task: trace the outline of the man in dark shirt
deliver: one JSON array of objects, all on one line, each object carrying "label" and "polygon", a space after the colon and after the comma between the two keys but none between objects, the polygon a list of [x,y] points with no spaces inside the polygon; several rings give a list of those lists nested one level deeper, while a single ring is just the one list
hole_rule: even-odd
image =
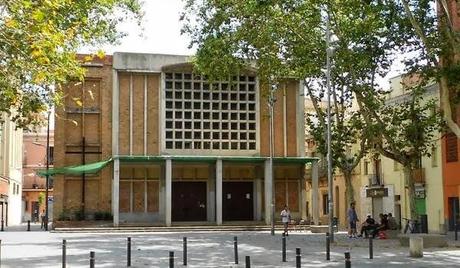
[{"label": "man in dark shirt", "polygon": [[365,237],[368,237],[369,234],[373,234],[377,226],[374,219],[372,218],[370,214],[368,214],[366,219],[365,222],[363,222],[361,229],[361,231],[359,237],[362,237],[363,233],[365,233]]}]

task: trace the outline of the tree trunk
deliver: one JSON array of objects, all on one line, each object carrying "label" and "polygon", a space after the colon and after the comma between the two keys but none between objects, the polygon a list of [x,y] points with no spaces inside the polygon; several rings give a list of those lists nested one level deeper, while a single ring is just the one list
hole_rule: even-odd
[{"label": "tree trunk", "polygon": [[409,202],[410,214],[408,218],[412,219],[416,219],[418,218],[418,214],[416,210],[415,201],[415,187],[413,175],[413,169],[409,166],[404,166],[404,174],[405,184],[408,190],[408,201],[406,202]]},{"label": "tree trunk", "polygon": [[352,173],[350,172],[343,172],[344,178],[345,178],[346,196],[347,207],[349,207],[350,204],[355,201],[354,196],[354,191],[352,183]]}]

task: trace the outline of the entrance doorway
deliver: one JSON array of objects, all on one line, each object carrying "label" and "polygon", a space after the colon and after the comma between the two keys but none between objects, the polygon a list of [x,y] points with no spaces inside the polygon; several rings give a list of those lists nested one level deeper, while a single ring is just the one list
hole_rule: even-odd
[{"label": "entrance doorway", "polygon": [[457,224],[460,224],[459,219],[460,215],[459,206],[459,197],[448,197],[448,207],[449,227],[449,231],[453,231],[454,229],[454,224],[455,220],[457,220]]},{"label": "entrance doorway", "polygon": [[223,198],[223,221],[250,221],[254,220],[253,211],[253,182],[223,182]]},{"label": "entrance doorway", "polygon": [[32,201],[31,212],[31,221],[35,223],[36,222],[40,221],[39,216],[40,213],[39,208],[40,207],[39,202],[35,201]]},{"label": "entrance doorway", "polygon": [[207,199],[206,196],[206,182],[172,182],[172,221],[207,221],[206,206]]}]

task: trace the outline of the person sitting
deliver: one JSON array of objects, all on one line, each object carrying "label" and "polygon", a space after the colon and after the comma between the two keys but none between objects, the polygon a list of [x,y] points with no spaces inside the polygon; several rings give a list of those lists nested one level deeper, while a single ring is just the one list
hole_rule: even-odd
[{"label": "person sitting", "polygon": [[362,237],[364,232],[366,238],[369,236],[367,235],[373,234],[373,233],[377,227],[377,226],[374,219],[371,216],[371,214],[368,214],[366,219],[363,223],[361,227],[361,231],[359,237]]},{"label": "person sitting", "polygon": [[374,238],[380,233],[378,232],[384,231],[389,229],[388,226],[389,226],[388,221],[388,216],[386,214],[380,213],[379,216],[380,220],[380,224],[377,227],[372,234],[373,238]]},{"label": "person sitting", "polygon": [[398,228],[398,224],[397,226],[396,220],[392,215],[392,213],[388,213],[388,226],[390,230],[397,230]]}]

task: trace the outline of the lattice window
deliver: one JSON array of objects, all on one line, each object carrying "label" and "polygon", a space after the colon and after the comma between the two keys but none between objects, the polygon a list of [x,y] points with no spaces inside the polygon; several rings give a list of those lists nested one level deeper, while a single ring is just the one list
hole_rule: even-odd
[{"label": "lattice window", "polygon": [[210,84],[205,77],[189,73],[165,73],[165,148],[172,149],[235,150],[256,150],[256,81],[255,76],[240,75],[232,77],[231,81],[221,81]]}]

